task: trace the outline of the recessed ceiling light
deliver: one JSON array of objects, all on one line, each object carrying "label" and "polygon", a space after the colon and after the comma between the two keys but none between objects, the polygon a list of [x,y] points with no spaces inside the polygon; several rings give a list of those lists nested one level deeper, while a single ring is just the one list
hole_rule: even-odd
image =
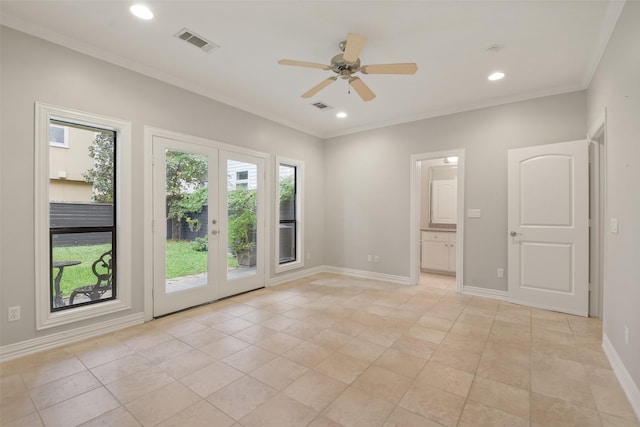
[{"label": "recessed ceiling light", "polygon": [[336,117],[342,119],[347,117],[347,113],[345,112],[338,112],[336,115]]},{"label": "recessed ceiling light", "polygon": [[137,4],[130,7],[130,9],[131,13],[137,17],[144,20],[149,20],[153,18],[154,16],[152,12],[147,6],[139,4]]},{"label": "recessed ceiling light", "polygon": [[497,71],[499,72],[495,72],[488,76],[488,79],[491,81],[495,81],[504,78],[505,74],[502,72],[501,72]]}]

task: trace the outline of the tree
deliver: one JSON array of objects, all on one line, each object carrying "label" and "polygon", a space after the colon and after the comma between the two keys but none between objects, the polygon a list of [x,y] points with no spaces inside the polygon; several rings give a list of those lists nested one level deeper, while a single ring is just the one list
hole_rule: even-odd
[{"label": "tree", "polygon": [[198,220],[192,218],[189,213],[200,213],[207,200],[206,182],[208,166],[206,157],[202,155],[172,151],[166,151],[166,188],[168,212],[167,217],[172,220],[172,239],[177,240],[182,238],[181,228],[180,224],[183,218],[188,223],[192,230],[199,229],[201,225]]},{"label": "tree", "polygon": [[[182,238],[180,224],[183,219],[188,223],[192,230],[199,229],[201,225],[197,219],[191,217],[189,213],[200,213],[206,202],[207,196],[206,192],[207,164],[206,157],[202,155],[172,151],[166,151],[166,184],[167,206],[167,218],[172,220],[172,239],[178,239]],[[96,136],[92,144],[89,148],[89,156],[94,159],[94,166],[82,175],[88,183],[92,184],[94,189],[92,197],[94,202],[105,203],[113,203],[114,163],[115,148],[113,134],[109,132],[100,132]]]},{"label": "tree", "polygon": [[92,145],[89,146],[89,155],[94,161],[94,167],[82,174],[84,179],[93,186],[92,201],[100,203],[113,203],[114,165],[114,156],[115,150],[113,132],[101,132],[96,135]]}]

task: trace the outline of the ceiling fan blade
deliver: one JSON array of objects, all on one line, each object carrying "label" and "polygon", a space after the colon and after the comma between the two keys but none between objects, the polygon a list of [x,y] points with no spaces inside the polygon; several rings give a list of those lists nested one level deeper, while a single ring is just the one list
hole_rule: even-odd
[{"label": "ceiling fan blade", "polygon": [[415,74],[417,70],[417,65],[414,63],[399,63],[395,64],[382,64],[366,65],[361,67],[360,70],[363,74]]},{"label": "ceiling fan blade", "polygon": [[343,57],[344,61],[352,63],[357,61],[360,53],[365,44],[367,39],[363,35],[358,34],[349,33],[346,42],[345,51],[344,49]]},{"label": "ceiling fan blade", "polygon": [[356,91],[362,99],[362,100],[366,102],[371,100],[375,98],[376,96],[371,90],[360,78],[356,77],[351,77],[349,81],[351,85]]},{"label": "ceiling fan blade", "polygon": [[309,62],[301,61],[286,59],[282,59],[278,61],[278,64],[283,65],[297,66],[301,67],[316,68],[320,69],[327,70],[331,69],[331,67],[327,65],[323,64]]},{"label": "ceiling fan blade", "polygon": [[306,92],[301,96],[304,98],[310,98],[336,80],[338,78],[335,76],[324,80]]}]

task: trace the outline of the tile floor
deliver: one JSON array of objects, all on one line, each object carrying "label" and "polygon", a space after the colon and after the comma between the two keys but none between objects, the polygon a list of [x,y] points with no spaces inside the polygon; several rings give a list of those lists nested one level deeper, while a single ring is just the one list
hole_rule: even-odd
[{"label": "tile floor", "polygon": [[522,307],[495,300],[455,294],[453,277],[423,275],[420,286],[412,287],[328,274],[323,274],[193,309],[83,342],[0,364],[1,426],[238,426],[311,427],[346,426],[536,426],[640,426],[601,349],[601,321]]}]

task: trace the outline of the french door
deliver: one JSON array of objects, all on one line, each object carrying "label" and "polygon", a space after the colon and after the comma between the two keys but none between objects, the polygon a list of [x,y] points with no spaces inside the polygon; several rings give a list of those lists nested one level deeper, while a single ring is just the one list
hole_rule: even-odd
[{"label": "french door", "polygon": [[265,200],[264,158],[231,152],[194,142],[153,136],[152,149],[153,154],[154,258],[154,317],[159,316],[264,286],[264,269],[265,231],[264,222]]}]

